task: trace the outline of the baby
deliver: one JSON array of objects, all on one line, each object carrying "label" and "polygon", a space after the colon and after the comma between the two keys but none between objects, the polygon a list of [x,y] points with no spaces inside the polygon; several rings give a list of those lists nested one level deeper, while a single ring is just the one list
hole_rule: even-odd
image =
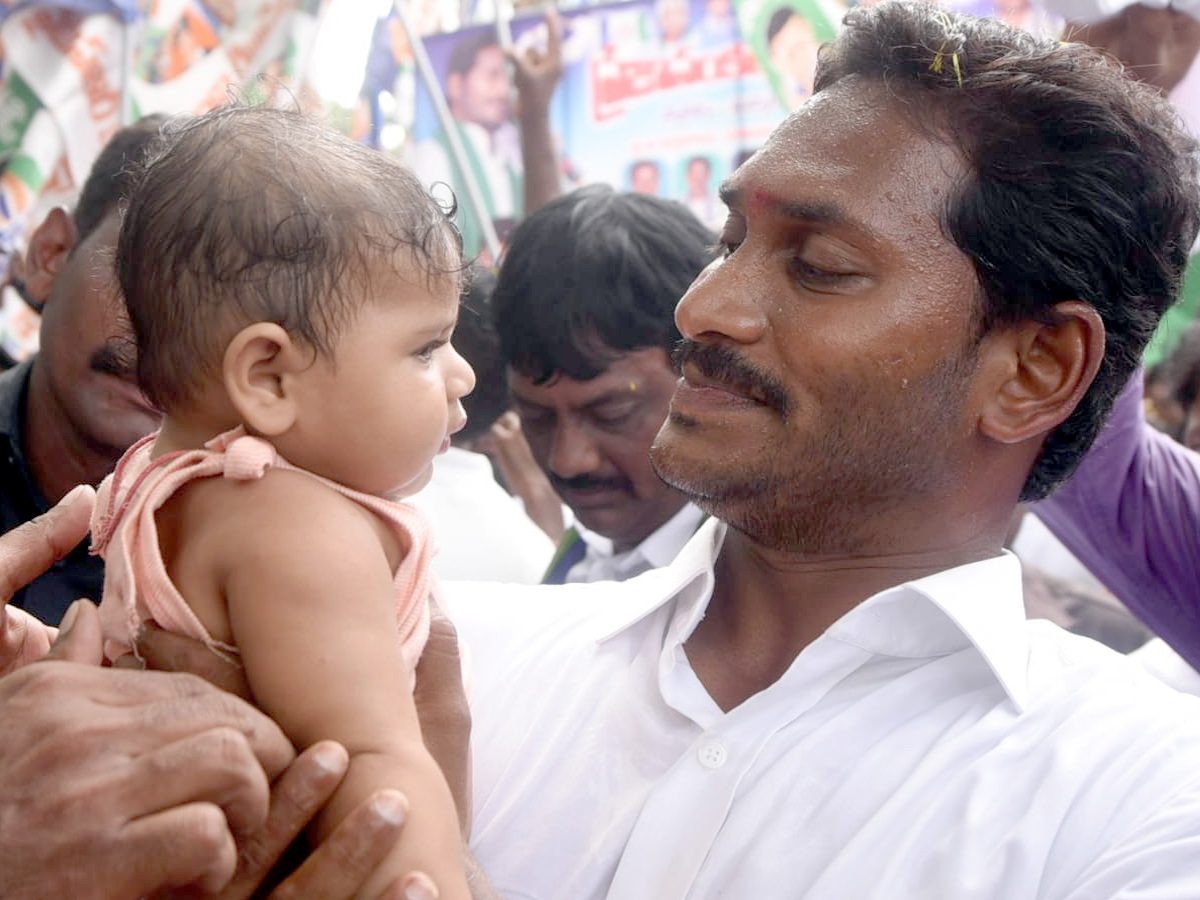
[{"label": "baby", "polygon": [[367,900],[404,877],[411,897],[467,898],[460,834],[448,785],[422,741],[411,692],[414,667],[428,632],[431,541],[421,517],[398,499],[429,481],[432,462],[466,420],[459,400],[474,387],[474,372],[449,344],[458,314],[462,266],[459,235],[409,170],[300,114],[263,108],[225,108],[182,123],[168,123],[163,152],[149,162],[124,215],[116,264],[137,345],[139,383],[164,416],[160,430],[131,448],[99,490],[92,547],[107,560],[102,614],[109,656],[126,651],[143,619],[205,641],[220,652],[239,654],[255,701],[302,748],[326,737],[341,742],[351,754],[348,775],[315,824],[314,839],[322,841],[347,814],[381,786],[399,788],[410,801],[404,838],[364,887]]}]

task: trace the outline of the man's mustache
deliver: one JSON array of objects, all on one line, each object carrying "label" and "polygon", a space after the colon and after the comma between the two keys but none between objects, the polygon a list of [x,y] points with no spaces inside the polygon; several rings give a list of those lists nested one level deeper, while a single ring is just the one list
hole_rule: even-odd
[{"label": "man's mustache", "polygon": [[588,475],[583,475],[565,478],[550,473],[549,478],[553,488],[560,493],[571,492],[604,491],[610,490],[615,491],[628,489],[628,483],[624,478],[604,478]]},{"label": "man's mustache", "polygon": [[681,370],[685,362],[695,366],[706,378],[729,388],[737,393],[755,398],[787,417],[792,407],[792,403],[785,387],[777,378],[754,367],[726,345],[718,343],[701,343],[688,339],[682,339],[677,343],[672,355],[672,361],[676,368]]}]

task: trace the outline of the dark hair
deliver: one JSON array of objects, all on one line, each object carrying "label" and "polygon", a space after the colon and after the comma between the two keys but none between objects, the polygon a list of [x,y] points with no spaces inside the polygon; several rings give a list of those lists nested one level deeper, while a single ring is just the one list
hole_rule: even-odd
[{"label": "dark hair", "polygon": [[894,1],[848,12],[840,36],[820,51],[814,94],[851,75],[878,80],[922,124],[959,151],[971,172],[948,200],[942,223],[947,235],[973,262],[981,288],[980,334],[1031,319],[1053,322],[1055,303],[1078,299],[1093,305],[1107,329],[1105,357],[1093,384],[1072,415],[1048,436],[1020,497],[1024,502],[1043,498],[1072,472],[1098,432],[1166,307],[1175,301],[1198,225],[1196,146],[1163,96],[1126,76],[1114,61],[1090,47],[1041,39],[1000,22],[946,11],[930,3]]},{"label": "dark hair", "polygon": [[799,16],[798,11],[790,7],[784,6],[775,10],[769,18],[766,30],[766,40],[769,45],[793,16]]},{"label": "dark hair", "polygon": [[139,383],[148,397],[167,413],[189,403],[197,387],[219,372],[226,342],[241,328],[254,321],[274,321],[319,354],[327,354],[359,308],[355,288],[368,288],[382,266],[395,267],[396,254],[403,250],[428,283],[462,273],[461,244],[446,214],[411,172],[387,156],[355,142],[317,120],[294,110],[231,106],[164,127],[167,149],[149,161],[128,205],[118,244],[117,269],[137,343]]},{"label": "dark hair", "polygon": [[465,38],[456,43],[452,48],[448,63],[447,76],[456,74],[463,75],[472,69],[480,52],[486,48],[499,46],[497,37],[493,30],[487,29],[477,35]]},{"label": "dark hair", "polygon": [[469,271],[464,300],[452,341],[454,348],[471,366],[476,374],[476,388],[461,401],[467,415],[467,425],[453,437],[455,444],[470,441],[488,431],[491,426],[511,405],[506,376],[506,365],[492,320],[491,303],[496,277],[490,269],[473,264]]},{"label": "dark hair", "polygon": [[160,139],[161,127],[168,118],[160,113],[144,117],[135,123],[118,130],[99,153],[83,185],[74,213],[77,232],[76,246],[80,245],[112,211],[127,199],[142,161]]},{"label": "dark hair", "polygon": [[674,322],[674,306],[712,257],[714,237],[683,204],[643,195],[617,193],[605,185],[584,187],[554,200],[527,218],[515,231],[500,270],[493,298],[493,314],[504,357],[514,369],[541,384],[561,374],[580,381],[598,376],[620,355],[640,348],[661,347],[669,352],[680,337]]}]

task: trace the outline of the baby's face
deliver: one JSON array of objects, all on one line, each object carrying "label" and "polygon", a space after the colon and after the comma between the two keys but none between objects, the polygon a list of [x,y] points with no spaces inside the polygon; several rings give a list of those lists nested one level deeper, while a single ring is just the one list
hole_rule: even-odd
[{"label": "baby's face", "polygon": [[451,435],[465,426],[466,418],[460,400],[475,387],[474,371],[449,343],[459,310],[459,284],[455,277],[429,283],[409,265],[381,270],[362,293],[358,314],[336,342],[333,358],[319,357],[304,377],[308,382],[301,413],[303,446],[279,449],[294,463],[347,486],[367,493],[403,496],[416,492],[430,480],[433,457],[449,449]]}]

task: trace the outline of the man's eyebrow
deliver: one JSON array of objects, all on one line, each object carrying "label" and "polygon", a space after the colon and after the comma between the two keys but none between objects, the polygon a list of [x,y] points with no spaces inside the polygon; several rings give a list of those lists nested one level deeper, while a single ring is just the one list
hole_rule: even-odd
[{"label": "man's eyebrow", "polygon": [[598,396],[585,403],[582,408],[590,411],[594,411],[610,405],[632,401],[637,399],[636,395],[633,390],[614,388],[614,389]]},{"label": "man's eyebrow", "polygon": [[[773,211],[783,217],[797,222],[830,226],[838,226],[858,231],[870,236],[874,236],[875,230],[851,216],[840,205],[833,203],[812,203],[787,201],[763,191],[757,191],[754,195],[756,205]],[[742,210],[746,201],[745,192],[737,186],[725,181],[719,189],[720,198],[729,209]]]}]

